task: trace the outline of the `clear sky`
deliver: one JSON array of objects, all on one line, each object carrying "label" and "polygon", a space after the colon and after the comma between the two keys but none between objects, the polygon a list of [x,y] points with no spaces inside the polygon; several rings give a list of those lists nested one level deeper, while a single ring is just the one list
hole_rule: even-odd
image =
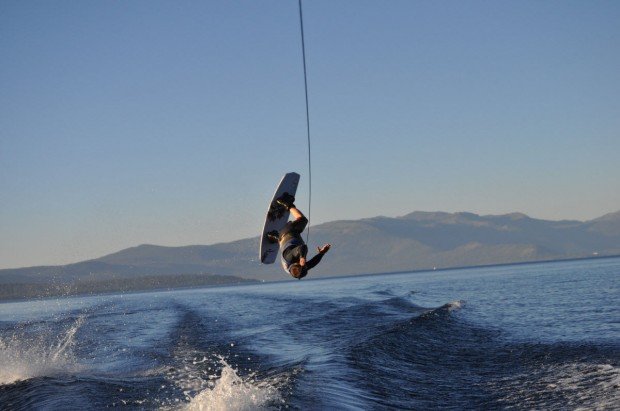
[{"label": "clear sky", "polygon": [[[96,257],[143,243],[166,245],[211,244],[259,235],[274,186],[285,172],[297,170],[302,175],[297,204],[307,208],[307,156],[302,62],[297,0],[141,1],[4,1],[0,2],[0,268],[67,263]],[[312,222],[403,215],[415,210],[500,214],[519,211],[536,218],[588,220],[620,208],[620,1],[521,1],[305,0],[304,5],[313,159]]]}]

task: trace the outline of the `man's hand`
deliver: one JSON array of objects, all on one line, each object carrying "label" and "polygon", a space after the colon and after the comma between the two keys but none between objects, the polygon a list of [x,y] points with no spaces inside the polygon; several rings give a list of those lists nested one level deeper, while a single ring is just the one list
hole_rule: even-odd
[{"label": "man's hand", "polygon": [[331,244],[326,244],[321,247],[317,247],[317,249],[319,254],[324,254],[328,252],[331,247]]}]

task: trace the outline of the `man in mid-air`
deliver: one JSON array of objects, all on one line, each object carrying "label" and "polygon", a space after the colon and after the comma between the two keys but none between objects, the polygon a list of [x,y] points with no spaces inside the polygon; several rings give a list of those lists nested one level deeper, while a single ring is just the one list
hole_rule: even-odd
[{"label": "man in mid-air", "polygon": [[274,231],[267,234],[270,241],[279,243],[281,254],[281,261],[283,269],[295,278],[300,279],[306,276],[309,270],[316,266],[321,260],[324,254],[328,252],[331,246],[330,244],[326,244],[321,247],[317,247],[318,254],[309,260],[306,260],[308,248],[301,236],[309,220],[298,210],[294,204],[295,198],[286,192],[284,195],[276,200],[278,204],[289,211],[295,220],[288,222],[280,232]]}]

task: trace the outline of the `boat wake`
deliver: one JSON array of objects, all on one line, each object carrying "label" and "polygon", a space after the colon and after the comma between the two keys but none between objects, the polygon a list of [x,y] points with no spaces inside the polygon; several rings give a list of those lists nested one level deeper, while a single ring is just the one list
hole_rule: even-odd
[{"label": "boat wake", "polygon": [[321,285],[318,290],[287,288],[283,285],[114,296],[69,306],[61,313],[42,308],[39,317],[30,314],[30,307],[20,316],[28,322],[0,321],[0,409],[101,409],[106,408],[182,410],[353,409],[617,409],[620,402],[620,346],[607,334],[605,340],[564,340],[560,338],[543,340],[536,334],[522,336],[495,325],[493,311],[486,312],[482,322],[476,314],[481,302],[460,299],[454,291],[441,300],[414,292],[410,283],[395,288],[373,283],[351,293],[349,282],[341,281],[339,288]]}]

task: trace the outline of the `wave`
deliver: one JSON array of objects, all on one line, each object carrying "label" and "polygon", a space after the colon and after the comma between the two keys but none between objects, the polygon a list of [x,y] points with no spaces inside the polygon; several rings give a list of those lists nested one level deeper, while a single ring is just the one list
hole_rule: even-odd
[{"label": "wave", "polygon": [[470,404],[464,408],[492,408],[547,409],[562,404],[574,409],[616,409],[620,403],[620,368],[617,361],[620,357],[617,346],[590,344],[572,344],[559,342],[551,344],[517,343],[505,340],[502,331],[486,328],[452,314],[466,305],[463,301],[454,301],[405,321],[393,322],[390,327],[373,332],[372,337],[351,347],[348,358],[350,366],[357,370],[359,376],[382,376],[363,381],[364,392],[373,394],[375,405],[408,408],[448,408],[456,404]]}]

